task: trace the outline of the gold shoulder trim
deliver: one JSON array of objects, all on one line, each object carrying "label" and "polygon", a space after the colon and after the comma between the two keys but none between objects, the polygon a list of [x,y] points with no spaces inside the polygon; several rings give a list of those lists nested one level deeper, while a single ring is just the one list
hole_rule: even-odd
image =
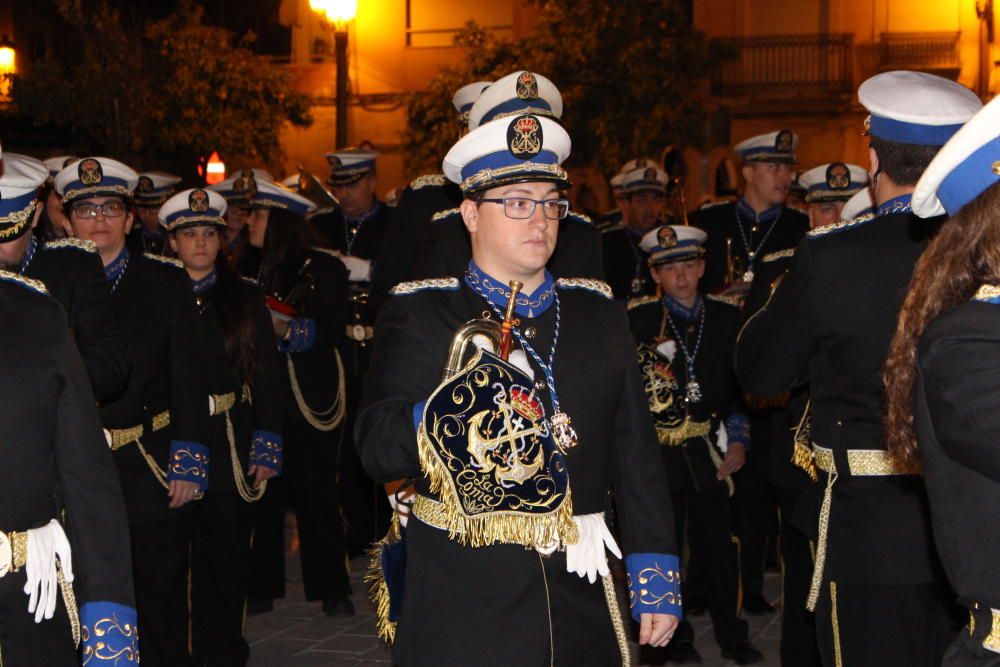
[{"label": "gold shoulder trim", "polygon": [[418,177],[411,181],[410,186],[411,189],[416,190],[430,186],[444,186],[448,182],[446,178],[443,174],[426,174]]},{"label": "gold shoulder trim", "polygon": [[46,242],[42,247],[46,249],[74,248],[97,254],[98,250],[96,245],[93,241],[72,237],[67,237],[62,239]]},{"label": "gold shoulder trim", "polygon": [[38,280],[27,278],[18,274],[4,270],[0,270],[0,280],[3,280],[15,283],[32,290],[44,294],[49,294],[47,288],[43,282]]},{"label": "gold shoulder trim", "polygon": [[627,226],[623,222],[619,222],[614,224],[607,224],[599,228],[599,230],[602,234],[623,229]]},{"label": "gold shoulder trim", "polygon": [[427,279],[403,282],[397,285],[390,290],[390,295],[398,296],[411,294],[426,290],[442,290],[453,291],[458,289],[460,285],[459,279],[452,277],[442,278]]},{"label": "gold shoulder trim", "polygon": [[331,256],[340,259],[342,255],[340,252],[324,247],[315,246],[310,248],[310,250],[316,252]]},{"label": "gold shoulder trim", "polygon": [[809,231],[806,236],[812,238],[822,237],[831,233],[842,231],[851,228],[870,222],[876,218],[875,213],[869,213],[848,221],[844,221],[830,225],[817,228]]},{"label": "gold shoulder trim", "polygon": [[655,295],[648,295],[631,299],[627,303],[627,310],[631,310],[647,304],[659,302],[660,298]]},{"label": "gold shoulder trim", "polygon": [[707,299],[722,303],[739,308],[741,306],[740,299],[734,296],[717,294],[706,294],[705,296]]},{"label": "gold shoulder trim", "polygon": [[152,260],[164,264],[173,266],[177,268],[183,269],[185,268],[183,262],[177,259],[155,254],[143,254],[142,256],[147,259]]},{"label": "gold shoulder trim", "polygon": [[248,276],[240,276],[241,279],[248,284],[252,285],[258,288],[260,284],[258,280],[252,277]]},{"label": "gold shoulder trim", "polygon": [[589,224],[593,224],[593,220],[585,214],[573,211],[569,211],[567,217],[573,217],[581,221]]},{"label": "gold shoulder trim", "polygon": [[709,209],[728,204],[732,204],[735,202],[730,199],[724,199],[705,203],[698,207],[698,211]]},{"label": "gold shoulder trim", "polygon": [[975,301],[991,301],[1000,298],[1000,285],[986,284],[980,286],[973,298]]},{"label": "gold shoulder trim", "polygon": [[763,264],[779,260],[785,258],[789,258],[793,256],[795,252],[795,248],[794,247],[783,250],[774,252],[764,255],[761,260]]},{"label": "gold shoulder trim", "polygon": [[434,213],[431,218],[431,222],[438,222],[460,212],[460,208],[450,208],[452,209],[447,209]]},{"label": "gold shoulder trim", "polygon": [[611,288],[606,282],[599,280],[587,278],[561,278],[556,281],[557,286],[564,289],[584,289],[601,295],[608,299],[612,299],[613,294]]},{"label": "gold shoulder trim", "polygon": [[334,207],[324,207],[305,212],[304,219],[309,220],[319,215],[336,212],[334,211],[338,210]]}]

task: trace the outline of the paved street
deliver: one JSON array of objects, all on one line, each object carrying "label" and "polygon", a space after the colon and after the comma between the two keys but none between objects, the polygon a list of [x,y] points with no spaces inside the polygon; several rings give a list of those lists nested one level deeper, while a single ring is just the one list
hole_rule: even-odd
[{"label": "paved street", "polygon": [[[389,653],[377,638],[370,605],[364,594],[362,559],[357,559],[351,563],[356,615],[351,618],[327,618],[322,614],[319,603],[305,603],[301,584],[297,554],[287,558],[288,598],[276,602],[274,612],[249,618],[247,631],[251,647],[251,667],[347,666],[368,667],[392,665]],[[780,616],[776,614],[763,617],[748,617],[751,629],[751,638],[766,657],[765,665],[778,666],[778,643],[780,635]],[[734,663],[722,660],[712,638],[708,614],[693,618],[696,634],[696,645],[701,653],[706,667],[720,667]],[[764,591],[770,600],[778,598],[779,578],[777,574],[767,573]],[[638,665],[653,665],[664,664],[651,656],[641,661],[633,649],[633,664]]]}]

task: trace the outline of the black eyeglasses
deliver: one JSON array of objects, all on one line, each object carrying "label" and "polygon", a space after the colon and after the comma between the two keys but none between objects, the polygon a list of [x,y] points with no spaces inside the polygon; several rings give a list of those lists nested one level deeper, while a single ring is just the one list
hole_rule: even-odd
[{"label": "black eyeglasses", "polygon": [[127,207],[122,201],[110,201],[103,204],[81,203],[74,205],[71,210],[73,214],[80,218],[96,218],[100,211],[105,218],[117,218],[122,216],[126,213]]},{"label": "black eyeglasses", "polygon": [[541,204],[545,218],[554,220],[563,219],[568,214],[570,203],[568,199],[556,199],[538,200],[522,197],[505,197],[503,198],[483,198],[476,201],[480,203],[495,203],[503,205],[506,216],[513,219],[528,219],[534,214],[537,205]]}]

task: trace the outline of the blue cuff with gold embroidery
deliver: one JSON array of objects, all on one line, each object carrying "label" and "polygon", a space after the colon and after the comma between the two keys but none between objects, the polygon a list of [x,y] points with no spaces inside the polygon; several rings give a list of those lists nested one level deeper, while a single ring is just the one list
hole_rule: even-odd
[{"label": "blue cuff with gold embroidery", "polygon": [[197,483],[199,492],[204,492],[208,487],[209,464],[209,450],[207,446],[192,442],[171,440],[170,455],[170,463],[168,467],[167,479],[170,481],[177,480]]},{"label": "blue cuff with gold embroidery", "polygon": [[101,601],[85,603],[80,610],[81,634],[81,665],[139,665],[136,623],[137,614],[135,609],[121,604]]},{"label": "blue cuff with gold embroidery", "polygon": [[637,553],[626,556],[625,563],[628,579],[629,601],[632,618],[638,622],[642,613],[671,614],[683,619],[679,557],[672,555],[649,553]]},{"label": "blue cuff with gold embroidery", "polygon": [[427,401],[421,401],[415,404],[412,409],[412,413],[413,421],[415,429],[419,429],[421,423],[423,419],[423,414],[425,406]]},{"label": "blue cuff with gold embroidery", "polygon": [[744,445],[744,450],[749,450],[751,441],[749,420],[747,416],[741,413],[733,413],[725,420],[725,426],[728,442],[738,442]]},{"label": "blue cuff with gold embroidery", "polygon": [[281,435],[265,430],[255,430],[252,434],[252,447],[250,455],[250,464],[268,468],[280,474],[282,470],[283,456],[283,443]]},{"label": "blue cuff with gold embroidery", "polygon": [[284,338],[278,340],[279,351],[286,352],[302,352],[311,350],[315,344],[317,332],[315,319],[309,318],[294,318],[288,321],[289,326],[288,335]]}]

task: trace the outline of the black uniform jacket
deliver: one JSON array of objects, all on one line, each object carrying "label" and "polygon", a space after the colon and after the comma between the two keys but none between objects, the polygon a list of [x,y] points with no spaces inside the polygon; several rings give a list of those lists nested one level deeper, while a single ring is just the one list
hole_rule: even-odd
[{"label": "black uniform jacket", "polygon": [[606,280],[611,287],[615,298],[619,300],[626,300],[656,293],[656,285],[651,276],[648,266],[648,254],[641,250],[638,243],[631,235],[624,224],[602,228],[600,232],[601,240],[603,269]]},{"label": "black uniform jacket", "polygon": [[[15,283],[0,279],[0,399],[4,408],[0,412],[0,457],[0,531],[22,531],[43,526],[54,518],[61,519],[71,543],[77,604],[106,601],[134,608],[128,526],[124,505],[109,450],[99,424],[95,403],[81,359],[67,331],[66,315],[55,299]],[[27,614],[27,598],[22,591],[24,572],[0,577],[0,605],[6,613]],[[0,642],[17,640],[3,634],[4,622],[0,619]]]},{"label": "black uniform jacket", "polygon": [[[549,272],[556,277],[577,277],[603,279],[603,273],[600,248],[600,234],[587,216],[570,212],[565,219],[559,221],[559,230],[555,250],[547,265]],[[472,255],[469,235],[456,208],[432,220],[430,228],[429,254],[422,259],[418,268],[417,279],[430,278],[445,275],[461,275],[467,267]]]},{"label": "black uniform jacket", "polygon": [[[727,238],[731,244],[731,256],[745,271],[748,266],[748,255],[737,221],[737,202],[726,202],[703,207],[693,214],[691,223],[705,231],[708,236],[705,245],[706,270],[699,286],[707,292],[719,292],[727,287],[725,280],[727,268]],[[809,229],[808,217],[797,210],[785,207],[773,222],[756,223],[753,219],[741,218],[744,231],[753,249],[757,252],[753,267],[755,275],[753,283],[758,282],[757,273],[762,270],[761,262],[765,255],[795,248]],[[758,231],[752,233],[754,226]]]},{"label": "black uniform jacket", "polygon": [[135,256],[146,254],[165,256],[171,256],[173,252],[168,240],[166,232],[156,236],[144,232],[140,221],[136,220],[132,230],[128,235],[126,241],[126,245],[129,249],[130,255]]},{"label": "black uniform jacket", "polygon": [[105,400],[121,390],[127,379],[129,367],[124,344],[100,258],[92,244],[75,239],[66,239],[40,245],[24,272],[24,276],[42,281],[50,293],[65,308],[74,340],[83,358],[93,391],[98,400]]},{"label": "black uniform jacket", "polygon": [[[553,370],[561,407],[572,419],[580,443],[566,455],[575,515],[603,512],[608,492],[614,489],[623,553],[675,553],[670,491],[634,358],[635,349],[622,306],[588,290],[559,288],[561,326]],[[551,576],[546,580],[537,552],[513,544],[469,549],[449,540],[447,533],[412,519],[407,530],[406,598],[393,656],[402,664],[463,664],[462,648],[482,653],[482,664],[536,664],[548,651],[550,638],[545,627],[570,622],[595,628],[591,635],[609,632],[607,608],[595,618],[562,613],[557,600],[567,600]],[[415,476],[419,492],[428,493],[419,463],[413,411],[415,404],[428,399],[440,382],[452,336],[464,324],[490,308],[482,298],[462,282],[453,290],[425,290],[389,298],[377,322],[375,350],[355,430],[355,439],[365,470],[378,483]],[[521,330],[538,329],[530,344],[547,360],[554,333],[556,308],[551,306],[537,318],[521,318]],[[548,559],[565,574],[565,555],[558,551]],[[552,414],[548,393],[536,383],[536,392]],[[599,583],[590,590],[604,605]],[[543,379],[542,370],[533,364],[536,380]],[[574,574],[570,585],[586,588]],[[436,641],[441,632],[453,638],[447,642]],[[550,590],[551,620],[545,592]]]},{"label": "black uniform jacket", "polygon": [[[331,406],[338,397],[338,389],[341,379],[338,372],[336,350],[345,337],[346,327],[350,317],[350,303],[347,296],[348,281],[346,268],[340,260],[321,249],[309,249],[302,257],[289,257],[269,280],[261,284],[265,293],[288,302],[298,312],[298,317],[313,320],[315,327],[315,341],[309,350],[288,351],[282,354],[281,364],[287,367],[290,358],[303,399],[315,411],[322,412]],[[298,406],[290,385],[290,377],[287,371],[282,373],[285,387],[285,423],[306,424]],[[244,249],[241,266],[243,274],[250,277],[258,277],[261,254],[260,249],[247,245]]]},{"label": "black uniform jacket", "polygon": [[[132,256],[112,297],[127,347],[131,370],[125,389],[101,404],[101,418],[105,429],[125,429],[143,425],[142,445],[163,470],[167,467],[171,440],[197,443],[205,446],[209,426],[208,393],[204,347],[199,336],[197,317],[190,279],[178,261],[151,255]],[[165,519],[169,514],[167,492],[155,478],[135,443],[117,449],[114,455],[131,522],[140,523]],[[152,419],[168,409],[170,417],[170,426],[153,432]]]},{"label": "black uniform jacket", "polygon": [[1000,452],[997,445],[997,430],[1000,426],[1000,413],[997,409],[997,397],[1000,390],[1000,304],[971,300],[945,312],[928,327],[920,343],[918,384],[914,409],[918,439],[933,521],[937,549],[952,586],[964,604],[979,603],[982,607],[1000,609],[1000,571],[997,566],[997,556],[1000,552],[1000,525],[996,520],[996,509],[1000,504]]},{"label": "black uniform jacket", "polygon": [[[238,279],[242,298],[250,306],[253,320],[253,335],[256,357],[248,401],[243,400],[243,380],[236,375],[233,362],[226,351],[224,333],[218,312],[212,301],[213,287],[195,296],[199,319],[201,340],[206,351],[207,365],[204,373],[207,377],[208,391],[215,395],[235,394],[236,402],[230,412],[235,434],[235,444],[240,463],[245,471],[250,466],[251,432],[259,430],[281,435],[282,411],[282,377],[285,373],[277,349],[272,321],[260,288],[244,279]],[[220,492],[235,495],[236,489],[231,467],[231,460],[224,416],[212,416],[212,430],[209,444],[213,470],[210,487],[212,494]]]},{"label": "black uniform jacket", "polygon": [[419,269],[420,261],[429,254],[430,234],[430,221],[433,214],[456,207],[462,200],[461,192],[457,184],[450,182],[441,174],[422,176],[412,182],[402,193],[394,209],[373,273],[370,289],[369,301],[376,313],[388,294],[389,290],[397,284],[414,279],[427,273]]},{"label": "black uniform jacket", "polygon": [[[664,340],[674,340],[677,347],[672,361],[668,363],[677,385],[670,393],[676,413],[670,415],[671,421],[687,416],[693,421],[712,421],[712,428],[708,438],[715,443],[717,427],[731,415],[742,411],[732,363],[732,356],[740,315],[736,306],[709,297],[702,299],[705,310],[704,327],[695,362],[695,377],[701,389],[703,399],[692,404],[685,401],[688,377],[686,361],[669,323],[664,323],[665,307],[657,297],[648,297],[630,304],[628,314],[631,329],[637,343],[656,349],[662,326]],[[716,478],[717,468],[710,455],[707,441],[701,437],[688,440],[683,446],[662,446],[672,489],[687,488],[681,481],[681,476],[688,476],[696,490],[704,490],[724,483]],[[694,350],[698,336],[699,320],[687,321],[673,315],[674,323],[685,338],[688,351]]]},{"label": "black uniform jacket", "polygon": [[311,215],[307,219],[309,223],[323,240],[325,246],[343,253],[364,259],[375,260],[378,256],[394,209],[380,202],[377,211],[360,225],[352,242],[348,243],[349,235],[343,214],[340,208]]},{"label": "black uniform jacket", "polygon": [[[766,307],[750,317],[738,335],[736,369],[741,386],[752,394],[770,396],[785,392],[808,381],[812,407],[812,439],[816,446],[834,450],[838,471],[848,471],[847,450],[884,450],[882,370],[913,267],[937,222],[920,220],[911,214],[899,213],[859,222],[830,226],[811,232],[797,247],[790,270]],[[911,476],[855,477],[841,473],[833,489],[826,571],[830,578],[844,583],[897,585],[934,581],[934,559],[922,480]]]}]

